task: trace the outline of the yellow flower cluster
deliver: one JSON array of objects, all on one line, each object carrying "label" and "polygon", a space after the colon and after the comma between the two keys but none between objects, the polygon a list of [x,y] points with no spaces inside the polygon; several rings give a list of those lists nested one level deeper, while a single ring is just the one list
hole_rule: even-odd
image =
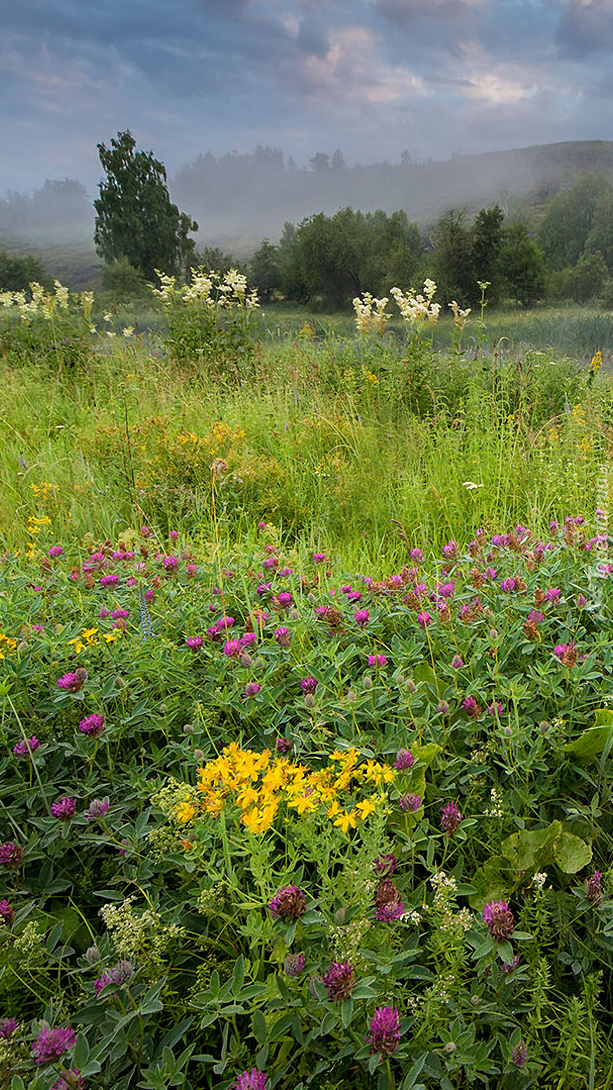
[{"label": "yellow flower cluster", "polygon": [[68,641],[69,646],[74,646],[75,654],[79,654],[85,649],[101,646],[102,638],[108,644],[114,644],[121,636],[121,629],[114,629],[110,632],[104,633],[101,640],[99,629],[95,628],[87,628],[76,637]]},{"label": "yellow flower cluster", "polygon": [[40,533],[41,527],[51,525],[51,519],[47,516],[43,516],[39,518],[33,516],[29,516],[27,522],[27,533],[36,534]]},{"label": "yellow flower cluster", "polygon": [[5,653],[13,651],[17,648],[17,640],[14,639],[0,632],[0,660],[5,659]]},{"label": "yellow flower cluster", "polygon": [[599,349],[592,358],[590,363],[589,370],[594,375],[598,373],[601,368],[603,363],[602,358],[601,352]]},{"label": "yellow flower cluster", "polygon": [[[361,761],[357,749],[333,752],[327,766],[314,770],[268,751],[241,750],[236,743],[230,743],[218,758],[208,763],[198,772],[199,812],[217,817],[228,802],[239,809],[242,823],[251,833],[259,834],[269,830],[282,805],[299,815],[324,815],[345,833],[379,810],[386,802],[385,786],[395,780],[396,772],[392,767],[371,759]],[[186,824],[198,815],[198,807],[189,800],[176,807],[175,816],[180,823]]]}]

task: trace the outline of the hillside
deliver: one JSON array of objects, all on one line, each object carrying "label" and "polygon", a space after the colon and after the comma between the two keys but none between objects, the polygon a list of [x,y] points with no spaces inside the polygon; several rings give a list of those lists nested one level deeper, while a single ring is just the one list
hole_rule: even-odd
[{"label": "hillside", "polygon": [[[405,209],[410,219],[426,227],[450,207],[465,207],[470,214],[498,201],[507,213],[519,207],[527,220],[537,219],[545,201],[587,173],[600,173],[613,179],[613,141],[577,141],[455,157],[447,161],[346,166],[322,154],[315,157],[317,169],[297,169],[278,149],[260,148],[250,155],[228,154],[217,159],[209,153],[180,169],[169,185],[173,199],[200,222],[198,245],[219,246],[240,258],[249,256],[265,236],[276,242],[286,221],[295,223],[320,210],[330,215],[346,205],[364,211]],[[50,273],[77,289],[93,284],[100,264],[93,247],[93,208],[83,186],[67,180],[47,183],[30,196],[12,193],[0,202],[0,248],[16,253],[29,252],[39,257]]]}]

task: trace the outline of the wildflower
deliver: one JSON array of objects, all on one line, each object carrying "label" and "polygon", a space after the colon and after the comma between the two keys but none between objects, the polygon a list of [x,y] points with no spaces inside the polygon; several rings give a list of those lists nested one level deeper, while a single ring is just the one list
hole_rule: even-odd
[{"label": "wildflower", "polygon": [[314,563],[317,564],[324,562],[326,558],[324,553],[314,553],[312,557]]},{"label": "wildflower", "polygon": [[423,559],[423,554],[421,549],[417,547],[410,551],[410,555],[413,561],[420,563]]},{"label": "wildflower", "polygon": [[203,641],[202,637],[198,635],[199,636],[191,636],[185,639],[185,644],[189,649],[194,650],[198,650],[202,645]]},{"label": "wildflower", "polygon": [[48,551],[48,555],[53,558],[59,558],[62,554],[63,550],[61,545],[52,545]]},{"label": "wildflower", "polygon": [[463,816],[457,805],[453,802],[449,802],[445,806],[441,808],[441,828],[446,834],[449,837],[455,833],[463,820]]},{"label": "wildflower", "polygon": [[258,683],[254,682],[249,682],[246,684],[244,696],[248,698],[250,697],[254,697],[261,691],[261,687]]},{"label": "wildflower", "polygon": [[305,964],[305,953],[289,953],[285,959],[283,967],[284,972],[287,976],[294,977],[298,977],[303,971]]},{"label": "wildflower", "polygon": [[381,654],[368,655],[368,665],[378,668],[381,668],[385,666],[387,662],[386,656]]},{"label": "wildflower", "polygon": [[328,998],[334,1001],[339,1001],[350,997],[355,981],[355,973],[349,961],[342,962],[332,962],[322,977],[322,982],[327,989]]},{"label": "wildflower", "polygon": [[0,1019],[0,1040],[9,1040],[20,1024],[14,1017],[5,1017]]},{"label": "wildflower", "polygon": [[318,683],[317,679],[309,675],[307,678],[301,680],[300,684],[302,691],[306,694],[314,694],[316,690]]},{"label": "wildflower", "polygon": [[512,934],[514,927],[514,917],[506,902],[500,900],[487,903],[483,911],[483,919],[487,926],[491,936],[498,941],[504,941]]},{"label": "wildflower", "polygon": [[23,855],[21,847],[13,842],[0,843],[0,866],[15,868],[15,869],[21,866]]},{"label": "wildflower", "polygon": [[277,752],[283,755],[289,752],[292,747],[292,743],[287,739],[283,737],[279,737],[276,741],[276,745],[275,747]]},{"label": "wildflower", "polygon": [[446,700],[441,700],[438,704],[436,710],[438,714],[445,715],[449,714],[449,705]]},{"label": "wildflower", "polygon": [[546,600],[550,603],[559,601],[561,593],[560,588],[550,588],[545,591],[545,596]]},{"label": "wildflower", "polygon": [[51,816],[55,817],[61,820],[67,820],[74,816],[76,812],[76,807],[77,799],[66,796],[62,797],[51,804],[50,811]]},{"label": "wildflower", "polygon": [[527,1046],[523,1040],[521,1040],[516,1047],[512,1050],[511,1057],[511,1062],[520,1068],[524,1068],[528,1053]]},{"label": "wildflower", "polygon": [[266,1085],[269,1077],[264,1073],[253,1067],[250,1072],[246,1070],[241,1074],[231,1088],[231,1090],[266,1090]]},{"label": "wildflower", "polygon": [[88,820],[99,820],[105,817],[110,808],[110,804],[108,800],[102,799],[94,799],[90,804],[87,813]]},{"label": "wildflower", "polygon": [[0,902],[0,918],[7,927],[12,923],[15,914],[15,910],[11,904],[6,899],[2,899]]},{"label": "wildflower", "polygon": [[602,873],[596,870],[594,874],[585,881],[585,898],[597,907],[604,901],[604,893],[602,889]]},{"label": "wildflower", "polygon": [[503,971],[505,974],[509,974],[513,972],[518,965],[520,961],[519,955],[515,955],[510,963],[504,962],[502,966]]},{"label": "wildflower", "polygon": [[411,752],[408,750],[401,748],[398,752],[394,764],[394,768],[401,770],[408,770],[414,765],[414,758]]},{"label": "wildflower", "polygon": [[579,609],[584,609],[588,601],[587,597],[580,593],[577,597],[577,605]]},{"label": "wildflower", "polygon": [[276,602],[280,608],[287,609],[291,606],[293,601],[291,593],[287,592],[282,592],[276,597]]},{"label": "wildflower", "polygon": [[368,1033],[363,1040],[371,1046],[370,1050],[371,1054],[379,1053],[382,1058],[393,1055],[397,1051],[401,1035],[399,1013],[397,1007],[385,1006],[376,1009],[368,1025]]},{"label": "wildflower", "polygon": [[198,570],[197,565],[193,564],[187,564],[186,573],[188,577],[192,578],[196,576]]},{"label": "wildflower", "polygon": [[177,571],[179,562],[177,557],[173,556],[165,556],[162,562],[165,570],[171,574],[175,574]]},{"label": "wildflower", "polygon": [[96,978],[93,985],[96,996],[99,996],[109,984],[113,983],[111,975],[105,972],[100,978]]},{"label": "wildflower", "polygon": [[421,627],[426,628],[430,625],[432,621],[432,617],[428,611],[421,612],[423,613],[418,613],[417,618],[418,623]]},{"label": "wildflower", "polygon": [[274,918],[280,919],[284,922],[291,920],[296,920],[304,913],[306,905],[306,893],[293,885],[289,885],[281,888],[275,896],[271,900],[268,906],[270,911]]},{"label": "wildflower", "polygon": [[19,759],[28,757],[40,747],[40,742],[34,735],[28,739],[20,740],[13,748],[13,754]]},{"label": "wildflower", "polygon": [[400,807],[403,811],[410,812],[417,812],[420,808],[422,804],[422,800],[419,795],[412,793],[406,793],[400,800]]},{"label": "wildflower", "polygon": [[369,613],[368,609],[357,610],[354,614],[354,618],[356,622],[360,627],[364,627],[368,624],[369,618]]},{"label": "wildflower", "polygon": [[239,640],[229,640],[224,644],[223,653],[228,657],[236,657],[240,655],[242,650],[241,645]]},{"label": "wildflower", "polygon": [[56,1061],[67,1051],[73,1047],[76,1039],[76,1032],[69,1027],[56,1027],[52,1029],[47,1027],[40,1031],[31,1048],[33,1057],[38,1065]]},{"label": "wildflower", "polygon": [[576,663],[578,653],[573,641],[569,644],[563,644],[557,645],[554,649],[554,655],[560,660],[561,664],[568,668],[572,668]]},{"label": "wildflower", "polygon": [[462,703],[462,707],[472,719],[476,719],[480,717],[482,710],[478,704],[474,696],[468,696]]},{"label": "wildflower", "polygon": [[494,701],[487,709],[487,714],[493,717],[502,717],[504,710],[502,703],[498,701]]},{"label": "wildflower", "polygon": [[241,637],[240,642],[242,647],[246,647],[253,646],[257,641],[257,635],[253,632],[247,632]]},{"label": "wildflower", "polygon": [[457,670],[463,668],[464,664],[463,659],[457,654],[452,657],[451,664],[452,668]]},{"label": "wildflower", "polygon": [[115,574],[108,574],[101,577],[99,581],[100,586],[105,587],[113,587],[117,585],[118,580],[118,576]]},{"label": "wildflower", "polygon": [[395,901],[379,906],[376,911],[376,919],[381,922],[389,923],[396,919],[400,919],[404,913],[404,905],[402,901]]},{"label": "wildflower", "polygon": [[96,738],[100,736],[104,728],[104,717],[96,713],[94,713],[83,718],[79,724],[79,730],[87,736]]},{"label": "wildflower", "polygon": [[51,1090],[83,1090],[86,1084],[85,1079],[81,1077],[80,1070],[76,1068],[64,1069],[62,1074],[53,1085]]},{"label": "wildflower", "polygon": [[383,876],[388,876],[394,873],[398,866],[398,861],[395,855],[389,853],[376,858],[374,862],[374,867],[377,873]]},{"label": "wildflower", "polygon": [[87,680],[87,671],[79,667],[76,671],[67,673],[58,679],[57,686],[61,690],[69,692],[76,692],[81,690],[85,681]]}]

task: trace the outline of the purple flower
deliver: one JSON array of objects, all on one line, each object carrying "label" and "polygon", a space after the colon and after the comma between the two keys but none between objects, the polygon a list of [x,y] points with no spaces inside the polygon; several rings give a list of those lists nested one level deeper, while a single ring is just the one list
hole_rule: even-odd
[{"label": "purple flower", "polygon": [[406,793],[400,800],[400,807],[403,811],[410,812],[417,812],[420,808],[422,804],[422,800],[420,796],[414,793]]},{"label": "purple flower", "polygon": [[369,618],[369,613],[368,609],[359,609],[354,614],[354,618],[356,622],[360,627],[364,627],[368,624]]},{"label": "purple flower", "polygon": [[410,551],[411,558],[417,563],[422,562],[423,558],[422,550],[417,547]]},{"label": "purple flower", "polygon": [[275,747],[277,752],[283,755],[289,752],[292,747],[292,743],[287,739],[283,737],[278,737],[276,741],[276,745]]},{"label": "purple flower", "polygon": [[115,574],[109,574],[101,577],[99,581],[100,586],[105,587],[113,587],[117,585],[118,580],[118,576]]},{"label": "purple flower", "polygon": [[443,598],[452,598],[455,588],[455,581],[449,581],[451,582],[441,584],[437,587],[439,596]]},{"label": "purple flower", "polygon": [[528,1051],[527,1046],[523,1040],[522,1039],[512,1051],[511,1056],[511,1062],[520,1068],[524,1067],[527,1057]]},{"label": "purple flower", "polygon": [[314,563],[318,564],[324,562],[326,558],[324,553],[314,553],[312,557]]},{"label": "purple flower", "polygon": [[396,759],[393,767],[399,770],[407,770],[411,768],[415,762],[412,754],[408,749],[401,748],[397,753]]},{"label": "purple flower", "polygon": [[53,1085],[51,1090],[82,1090],[86,1085],[86,1080],[81,1075],[79,1069],[75,1068],[65,1070]]},{"label": "purple flower", "polygon": [[499,718],[503,715],[504,709],[502,703],[498,701],[494,701],[487,709],[487,713],[492,717],[498,716]]},{"label": "purple flower", "polygon": [[305,694],[314,694],[316,690],[318,683],[317,679],[311,676],[309,676],[300,681],[300,686],[302,690]]},{"label": "purple flower", "polygon": [[81,720],[79,724],[79,731],[90,737],[98,738],[104,729],[104,717],[97,713],[92,713]]},{"label": "purple flower", "polygon": [[56,1061],[67,1051],[73,1047],[76,1039],[76,1032],[69,1027],[56,1027],[52,1029],[46,1026],[39,1034],[33,1043],[31,1049],[33,1057],[38,1065]]},{"label": "purple flower", "polygon": [[189,649],[194,650],[198,650],[202,645],[203,641],[202,637],[198,635],[199,636],[191,636],[185,639],[185,644]]},{"label": "purple flower", "polygon": [[238,1077],[231,1090],[266,1090],[266,1084],[268,1080],[268,1076],[264,1073],[253,1067],[250,1072],[246,1070]]},{"label": "purple flower", "polygon": [[328,997],[330,1000],[337,1001],[350,997],[352,989],[355,984],[355,973],[349,961],[331,963],[327,970],[322,976],[322,982],[327,989]]},{"label": "purple flower", "polygon": [[442,552],[444,557],[449,558],[454,558],[458,556],[459,552],[457,541],[451,540],[450,542],[443,546]]},{"label": "purple flower", "polygon": [[11,904],[5,898],[0,901],[0,918],[7,927],[12,923],[15,914],[15,910]]},{"label": "purple flower", "polygon": [[104,799],[94,799],[90,804],[87,813],[87,817],[90,821],[102,819],[108,812],[110,808],[110,802]]},{"label": "purple flower", "polygon": [[580,593],[579,593],[577,597],[577,605],[579,609],[584,609],[587,604],[588,600],[586,596]]},{"label": "purple flower", "polygon": [[573,641],[569,644],[563,644],[557,645],[554,649],[554,655],[560,660],[561,664],[568,668],[572,668],[577,661],[578,653]]},{"label": "purple flower", "polygon": [[5,1040],[9,1040],[20,1024],[14,1017],[5,1017],[0,1019],[0,1039]]},{"label": "purple flower", "polygon": [[281,888],[275,896],[270,901],[268,906],[271,913],[275,919],[280,919],[284,922],[291,920],[296,920],[304,913],[306,905],[306,894],[297,887],[292,885]]},{"label": "purple flower", "polygon": [[449,714],[449,705],[447,701],[441,700],[437,706],[436,710],[438,714],[445,715]]},{"label": "purple flower", "polygon": [[545,596],[548,602],[550,603],[559,601],[561,593],[560,588],[548,588],[545,593]]},{"label": "purple flower", "polygon": [[53,558],[59,558],[62,554],[63,550],[61,545],[52,545],[48,551],[48,555]]},{"label": "purple flower", "polygon": [[478,704],[474,696],[469,696],[463,700],[462,707],[471,718],[477,719],[481,715],[482,709]]},{"label": "purple flower", "polygon": [[423,613],[418,613],[417,618],[418,623],[421,627],[426,628],[430,625],[432,621],[432,617],[428,611],[421,612]]},{"label": "purple flower", "polygon": [[376,910],[376,920],[388,923],[400,918],[404,912],[404,905],[402,901],[393,901],[380,905]]},{"label": "purple flower", "polygon": [[280,608],[284,609],[288,609],[292,604],[293,599],[291,593],[287,592],[282,592],[276,597],[276,602]]},{"label": "purple flower", "polygon": [[514,927],[514,918],[509,906],[506,902],[500,900],[490,902],[486,904],[483,910],[483,919],[487,926],[491,936],[498,941],[504,941],[512,934]]},{"label": "purple flower", "polygon": [[240,655],[242,651],[240,640],[229,640],[224,644],[223,653],[228,657],[235,657]]},{"label": "purple flower", "polygon": [[459,827],[463,819],[462,814],[455,802],[450,802],[441,808],[441,828],[446,834],[449,837],[455,833]]},{"label": "purple flower", "polygon": [[167,556],[163,558],[163,565],[166,571],[174,575],[178,569],[179,562],[177,557],[173,556]]},{"label": "purple flower", "polygon": [[96,978],[93,985],[96,996],[100,995],[109,984],[114,983],[111,975],[105,972],[100,978]]},{"label": "purple flower", "polygon": [[585,881],[585,893],[586,899],[592,903],[597,907],[604,901],[604,893],[602,889],[602,873],[596,870],[594,874]]},{"label": "purple flower", "polygon": [[246,684],[244,696],[248,698],[254,697],[261,691],[261,687],[258,683],[254,682],[249,682]]},{"label": "purple flower", "polygon": [[520,959],[519,955],[515,955],[510,963],[504,962],[502,966],[503,971],[505,974],[509,974],[513,972],[517,967],[519,963]]},{"label": "purple flower", "polygon": [[451,664],[452,668],[457,670],[463,668],[464,664],[463,659],[457,654],[452,657]]},{"label": "purple flower", "polygon": [[391,1056],[397,1051],[401,1035],[400,1030],[400,1021],[398,1008],[390,1006],[376,1008],[373,1016],[368,1024],[368,1033],[363,1040],[371,1046],[371,1054],[379,1053],[383,1057]]},{"label": "purple flower", "polygon": [[381,654],[373,654],[368,656],[368,665],[378,668],[381,668],[385,666],[387,662],[386,656]]},{"label": "purple flower", "polygon": [[281,626],[274,631],[274,640],[282,647],[289,647],[291,640],[291,634],[288,628]]},{"label": "purple flower", "polygon": [[20,740],[13,748],[13,753],[18,759],[27,758],[40,747],[40,742],[34,735],[28,739]]},{"label": "purple flower", "polygon": [[377,873],[384,876],[390,875],[395,872],[398,866],[398,861],[395,855],[389,853],[376,858],[374,862],[374,867]]},{"label": "purple flower", "polygon": [[76,692],[81,690],[85,681],[87,680],[87,671],[83,668],[79,668],[74,672],[68,672],[57,680],[57,687],[63,691]]},{"label": "purple flower", "polygon": [[241,637],[240,641],[242,647],[246,647],[253,646],[257,641],[257,637],[256,633],[252,632],[247,632]]},{"label": "purple flower", "polygon": [[501,581],[500,586],[503,592],[511,593],[515,592],[518,588],[518,582],[516,578],[509,578]]},{"label": "purple flower", "polygon": [[65,796],[52,803],[50,809],[51,816],[55,817],[61,820],[67,820],[74,816],[76,812],[77,799]]},{"label": "purple flower", "polygon": [[13,842],[0,843],[0,866],[15,868],[15,869],[21,866],[23,855],[21,847]]}]

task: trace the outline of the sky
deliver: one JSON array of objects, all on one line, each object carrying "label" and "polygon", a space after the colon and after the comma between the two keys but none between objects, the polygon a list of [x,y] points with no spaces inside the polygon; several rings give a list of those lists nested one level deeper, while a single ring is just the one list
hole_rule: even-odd
[{"label": "sky", "polygon": [[348,165],[388,160],[396,164],[406,149],[418,160],[570,140],[613,139],[613,0],[0,0],[0,196],[8,190],[30,191],[48,178],[78,178],[94,193],[101,174],[96,145],[129,128],[141,146],[165,162],[169,175],[201,153],[248,152],[261,145],[280,148],[302,167],[316,151],[330,153],[340,147]]}]

